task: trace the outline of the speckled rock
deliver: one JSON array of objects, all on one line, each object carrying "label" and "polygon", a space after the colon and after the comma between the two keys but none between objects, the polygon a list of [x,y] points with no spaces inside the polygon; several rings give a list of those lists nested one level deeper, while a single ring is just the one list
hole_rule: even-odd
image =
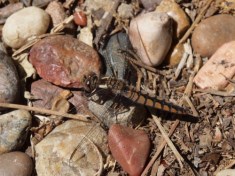
[{"label": "speckled rock", "polygon": [[144,168],[146,160],[147,159],[150,148],[150,142],[148,138],[148,135],[143,131],[139,130],[135,130],[129,127],[124,127],[120,125],[116,124],[112,125],[109,131],[108,137],[108,141],[109,147],[113,156],[127,173],[131,176],[139,176]]},{"label": "speckled rock", "polygon": [[[53,108],[52,107],[52,100],[59,96],[59,94],[65,89],[63,89],[60,87],[54,85],[42,79],[40,80],[34,81],[31,86],[31,94],[35,97],[33,98],[37,99],[32,102],[33,106],[38,107],[49,109]],[[72,106],[71,109],[73,112],[80,113],[86,113],[87,103],[87,98],[84,96],[82,91],[72,91],[73,96],[67,100],[71,103]]]},{"label": "speckled rock", "polygon": [[189,20],[186,14],[185,13],[177,3],[173,0],[162,0],[162,1],[158,7],[157,5],[156,12],[162,13],[161,12],[167,13],[173,20],[174,21],[173,26],[174,32],[173,36],[177,38],[180,38],[188,28],[189,28],[190,24]]},{"label": "speckled rock", "polygon": [[3,41],[8,45],[13,48],[18,48],[22,46],[26,43],[28,38],[39,35],[44,34],[47,30],[50,22],[50,18],[48,14],[43,10],[39,8],[35,7],[28,7],[18,11],[9,17],[3,27],[2,32]]},{"label": "speckled rock", "polygon": [[57,1],[54,1],[50,2],[45,10],[51,17],[53,25],[54,26],[58,25],[59,23],[64,22],[62,21],[66,18],[66,14],[64,9],[62,3],[61,3]]},{"label": "speckled rock", "polygon": [[31,121],[32,119],[31,115],[28,111],[22,110],[16,110],[11,112],[0,116],[0,154],[12,151],[13,150],[20,148],[24,143],[27,136],[27,134],[31,125]]},{"label": "speckled rock", "polygon": [[227,86],[229,82],[225,79],[227,78],[232,79],[235,75],[235,41],[231,41],[231,42],[225,44],[221,46],[198,72],[194,79],[195,84],[202,89],[210,88],[218,90],[222,90]]},{"label": "speckled rock", "polygon": [[19,96],[19,77],[15,66],[12,59],[8,56],[2,51],[0,50],[0,91],[0,102],[11,103],[16,102]]},{"label": "speckled rock", "polygon": [[22,152],[11,152],[9,153],[8,153],[0,155],[0,174],[4,176],[31,176],[33,169],[33,163],[30,157],[26,154]]},{"label": "speckled rock", "polygon": [[103,160],[103,156],[108,155],[107,141],[107,137],[105,132],[99,125],[86,123],[74,120],[70,120],[55,128],[49,135],[36,145],[35,149],[36,151],[36,171],[38,176],[53,175],[64,175],[77,176],[81,175],[84,176],[99,175],[102,171]]},{"label": "speckled rock", "polygon": [[150,12],[149,13],[143,14],[142,14],[131,20],[129,31],[129,35],[132,45],[136,51],[143,63],[149,66],[156,66],[161,64],[165,58],[170,48],[172,41],[172,32],[171,19],[166,13]]},{"label": "speckled rock", "polygon": [[39,76],[48,81],[57,85],[65,87],[74,88],[81,88],[85,86],[84,82],[84,78],[89,76],[95,73],[98,77],[100,74],[101,66],[101,62],[99,58],[98,53],[91,47],[81,42],[77,39],[73,38],[69,36],[63,36],[60,35],[56,36],[48,37],[40,41],[33,46],[30,51],[30,55],[29,59],[30,61],[36,69]]},{"label": "speckled rock", "polygon": [[201,22],[195,29],[192,35],[192,46],[195,52],[199,54],[204,57],[209,57],[213,55],[217,49],[225,43],[229,42],[230,41],[235,40],[235,17],[231,15],[221,14],[219,15],[213,16],[206,19]]}]

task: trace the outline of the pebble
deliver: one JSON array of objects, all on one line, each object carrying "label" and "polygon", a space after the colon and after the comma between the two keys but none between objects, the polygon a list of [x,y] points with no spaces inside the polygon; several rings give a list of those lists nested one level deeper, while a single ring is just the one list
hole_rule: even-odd
[{"label": "pebble", "polygon": [[220,171],[215,175],[218,176],[234,176],[235,174],[235,169],[226,169],[221,171]]},{"label": "pebble", "polygon": [[149,13],[143,14],[142,14],[131,20],[129,31],[129,35],[132,45],[136,51],[143,63],[149,66],[157,66],[161,64],[165,58],[171,46],[172,40],[172,32],[171,19],[166,13],[150,12]]},{"label": "pebble", "polygon": [[163,13],[167,13],[173,20],[174,21],[173,26],[173,36],[176,36],[176,38],[180,38],[185,32],[189,27],[190,25],[189,19],[182,8],[173,0],[162,0],[159,6],[157,6],[156,11],[156,12]]},{"label": "pebble", "polygon": [[[34,97],[36,99],[32,102],[33,106],[38,107],[49,109],[53,108],[52,107],[52,100],[53,100],[60,95],[60,94],[64,89],[60,87],[54,85],[42,79],[40,80],[34,81],[31,85],[31,93]],[[73,96],[70,98],[68,100],[75,109],[71,109],[74,111],[76,111],[76,113],[80,113],[80,114],[84,113],[85,114],[86,113],[87,105],[87,99],[83,94],[83,92],[79,91],[72,91]]]},{"label": "pebble", "polygon": [[57,1],[53,1],[51,2],[50,2],[45,10],[51,17],[53,25],[54,26],[58,25],[59,23],[63,22],[66,17],[66,14],[64,9],[62,3],[61,3]]},{"label": "pebble", "polygon": [[84,12],[82,11],[75,11],[73,15],[74,15],[74,22],[78,25],[83,27],[87,25],[87,18]]},{"label": "pebble", "polygon": [[182,58],[185,51],[183,44],[180,43],[176,45],[171,48],[165,60],[164,59],[164,63],[168,65],[173,67],[179,64],[179,63]]},{"label": "pebble", "polygon": [[11,103],[16,102],[19,97],[19,77],[16,68],[12,59],[12,58],[7,55],[2,51],[0,50],[0,91],[0,102],[5,103]]},{"label": "pebble", "polygon": [[118,14],[120,18],[125,19],[132,18],[133,16],[133,10],[134,10],[132,5],[131,4],[121,3],[121,4],[118,8]]},{"label": "pebble", "polygon": [[127,173],[132,176],[136,176],[140,175],[143,169],[144,169],[145,163],[149,153],[150,147],[150,142],[148,136],[144,131],[140,130],[135,130],[129,127],[125,127],[117,124],[113,125],[109,128],[108,140],[109,147],[113,156]]},{"label": "pebble", "polygon": [[38,176],[53,175],[68,175],[73,176],[82,175],[87,176],[94,175],[98,175],[102,172],[103,160],[103,156],[108,156],[107,137],[105,132],[99,125],[81,122],[81,121],[69,120],[61,125],[56,127],[53,131],[40,142],[35,146],[36,156],[36,171]]},{"label": "pebble", "polygon": [[225,44],[220,47],[198,72],[194,79],[195,84],[200,88],[202,89],[211,88],[217,90],[223,90],[229,83],[226,79],[226,77],[230,79],[232,79],[235,75],[235,41],[231,41],[231,42]]},{"label": "pebble", "polygon": [[51,83],[64,87],[73,88],[80,88],[85,87],[84,78],[89,76],[92,74],[100,75],[101,65],[102,65],[97,52],[93,48],[74,38],[69,36],[65,36],[57,35],[58,36],[47,37],[37,43],[31,48],[29,60],[33,65],[36,69],[39,76]]},{"label": "pebble", "polygon": [[0,154],[6,153],[19,148],[23,145],[27,136],[27,134],[31,125],[32,118],[30,113],[28,111],[22,110],[16,110],[9,113],[4,114],[0,116],[0,124],[1,128],[0,139]]},{"label": "pebble", "polygon": [[195,29],[192,35],[192,46],[195,52],[199,54],[203,57],[211,57],[219,47],[226,43],[230,41],[235,40],[235,17],[231,15],[221,14],[222,15],[218,15],[210,17],[204,20],[200,23],[198,25]]},{"label": "pebble", "polygon": [[149,10],[154,10],[156,6],[160,4],[162,0],[140,0],[140,1],[144,7],[145,9],[151,11]]},{"label": "pebble", "polygon": [[0,155],[0,175],[7,176],[31,176],[33,169],[33,163],[30,157],[26,154],[22,152],[11,152],[9,153],[8,153]]},{"label": "pebble", "polygon": [[47,31],[50,22],[50,18],[48,14],[43,10],[39,8],[35,7],[28,7],[18,11],[7,18],[6,22],[3,27],[2,32],[2,37],[4,42],[9,46],[15,49],[19,48],[24,45],[27,41],[27,39],[33,36],[37,36],[43,34]]}]

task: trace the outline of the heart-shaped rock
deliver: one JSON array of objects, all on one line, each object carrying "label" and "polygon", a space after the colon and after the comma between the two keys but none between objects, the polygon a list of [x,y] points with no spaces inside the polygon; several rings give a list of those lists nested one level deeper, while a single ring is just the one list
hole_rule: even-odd
[{"label": "heart-shaped rock", "polygon": [[129,127],[125,127],[117,124],[113,124],[115,125],[112,125],[109,131],[108,140],[109,147],[113,156],[127,173],[132,176],[136,176],[140,175],[144,167],[146,160],[147,159],[150,147],[150,143],[149,139],[147,135],[144,131],[140,130],[135,130]]}]

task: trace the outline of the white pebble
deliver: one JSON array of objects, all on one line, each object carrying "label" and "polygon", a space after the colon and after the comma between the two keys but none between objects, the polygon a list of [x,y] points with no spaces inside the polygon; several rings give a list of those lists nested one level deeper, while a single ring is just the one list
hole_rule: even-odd
[{"label": "white pebble", "polygon": [[171,46],[172,38],[172,32],[171,19],[166,13],[150,12],[151,13],[142,14],[133,19],[130,24],[129,34],[130,40],[134,49],[136,49],[137,53],[144,64],[151,66],[156,66],[161,64],[165,58]]},{"label": "white pebble", "polygon": [[47,30],[50,22],[50,18],[48,14],[43,10],[39,8],[35,7],[27,7],[11,15],[6,21],[5,25],[3,26],[2,33],[3,41],[9,46],[16,49],[21,47],[22,46],[26,43],[28,38],[39,35],[44,34]]}]

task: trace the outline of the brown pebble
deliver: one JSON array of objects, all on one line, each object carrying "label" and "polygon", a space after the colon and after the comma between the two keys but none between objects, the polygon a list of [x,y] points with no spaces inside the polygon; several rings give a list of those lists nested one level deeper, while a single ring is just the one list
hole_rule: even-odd
[{"label": "brown pebble", "polygon": [[112,125],[109,131],[108,137],[108,141],[109,147],[113,156],[127,173],[132,176],[139,176],[144,168],[146,160],[147,159],[150,147],[150,143],[149,139],[147,135],[144,131],[140,130],[135,130],[129,127],[125,127],[118,124],[113,124],[115,125]]},{"label": "brown pebble", "polygon": [[87,25],[87,18],[84,12],[80,11],[76,12],[74,12],[74,22],[78,25],[83,27]]},{"label": "brown pebble", "polygon": [[98,54],[93,48],[78,40],[69,36],[65,36],[58,35],[56,36],[48,37],[40,41],[34,45],[30,51],[30,55],[29,59],[30,61],[36,69],[39,76],[48,81],[57,85],[65,87],[74,88],[80,88],[85,87],[84,78],[89,76],[92,74],[100,75],[101,66],[101,62],[99,58]]},{"label": "brown pebble", "polygon": [[173,23],[173,37],[177,38],[179,39],[189,27],[190,25],[189,19],[188,18],[183,9],[173,0],[163,0],[160,4],[156,9],[156,12],[162,13],[166,13],[172,18],[174,22]]},{"label": "brown pebble", "polygon": [[195,29],[192,35],[192,46],[195,52],[199,54],[204,57],[209,57],[213,55],[217,49],[225,43],[229,42],[230,41],[235,40],[235,17],[231,15],[230,15],[220,14],[222,15],[218,15],[210,17],[202,21]]},{"label": "brown pebble", "polygon": [[235,76],[235,41],[231,41],[231,42],[225,44],[220,47],[214,54],[199,71],[195,77],[194,80],[195,84],[202,89],[211,88],[217,90],[222,90],[227,86],[229,82],[226,78],[231,79]]},{"label": "brown pebble", "polygon": [[0,155],[0,175],[7,176],[31,176],[33,168],[33,163],[30,157],[26,154],[22,152],[11,152],[9,153],[8,153]]}]

